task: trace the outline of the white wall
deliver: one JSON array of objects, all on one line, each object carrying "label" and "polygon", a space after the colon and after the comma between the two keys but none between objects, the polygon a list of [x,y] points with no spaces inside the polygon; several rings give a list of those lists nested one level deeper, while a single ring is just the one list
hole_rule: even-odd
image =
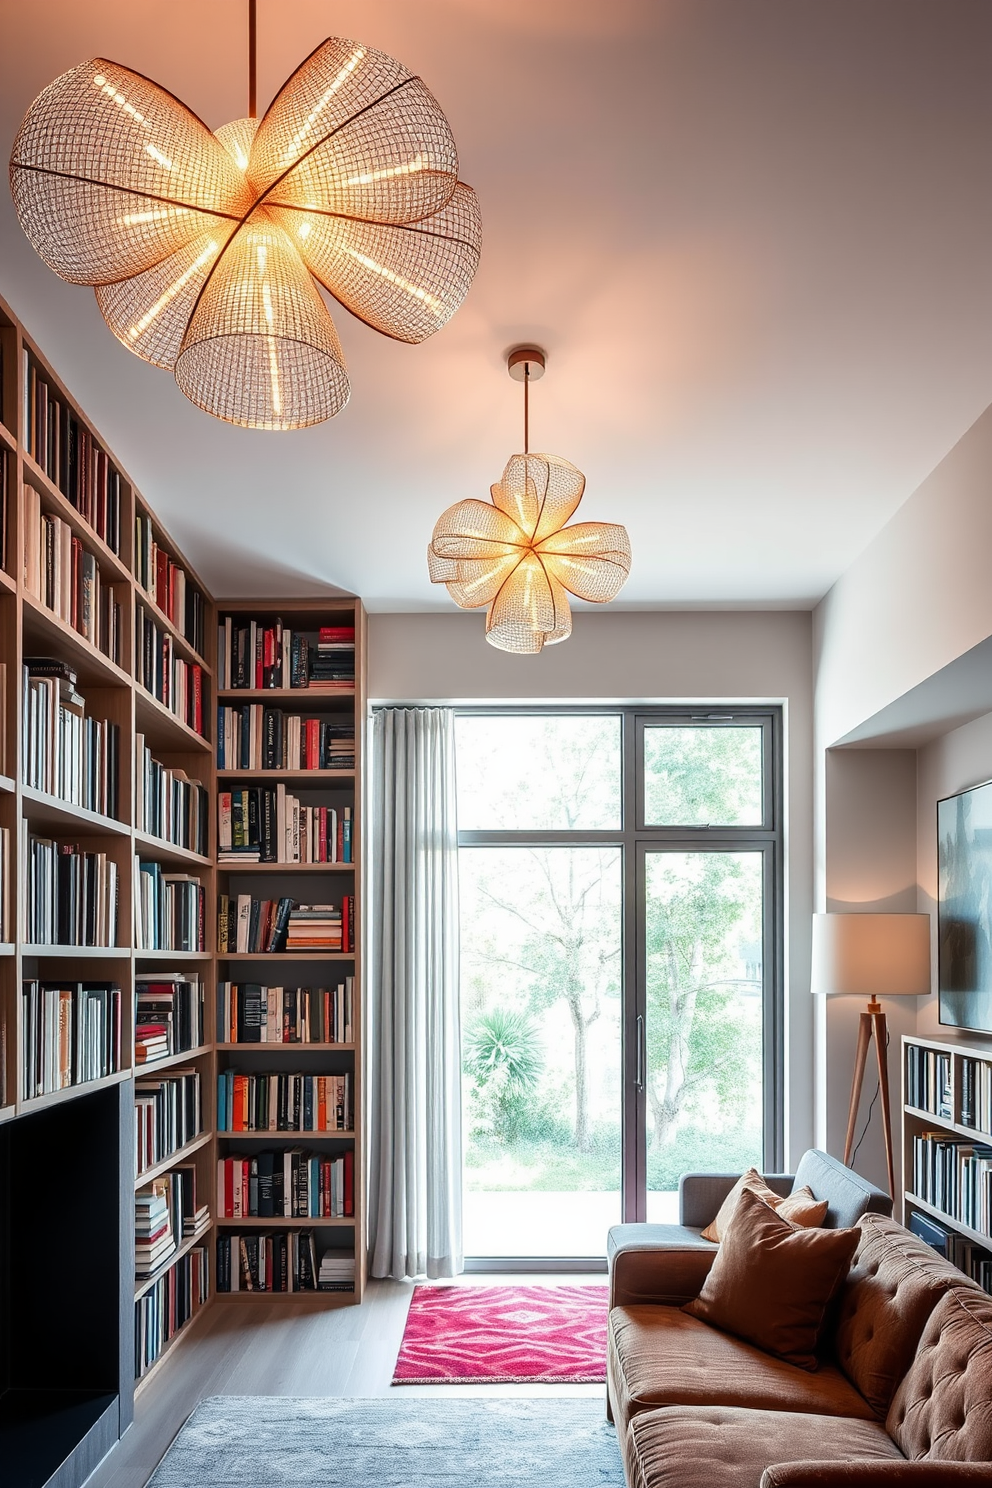
[{"label": "white wall", "polygon": [[[825,752],[825,847],[823,908],[832,913],[874,912],[913,913],[917,906],[917,755],[909,749],[838,748]],[[820,1055],[816,1078],[816,1143],[837,1156],[843,1155],[859,1020],[867,1002],[860,998],[826,997],[816,998],[816,1040]],[[873,1051],[865,1076],[855,1129],[859,1138],[866,1133],[856,1156],[856,1169],[881,1187],[888,1187],[881,1118],[877,1102],[869,1125],[868,1116],[878,1083],[876,1057]],[[917,999],[883,998],[890,1039],[888,1066],[892,1089],[890,1108],[894,1137],[894,1162],[898,1184],[901,1171],[899,1105],[899,1051],[902,1034],[915,1032]]]},{"label": "white wall", "polygon": [[482,614],[372,614],[369,618],[369,695],[374,701],[413,702],[584,700],[628,702],[782,702],[786,722],[787,976],[786,998],[787,1082],[786,1155],[792,1161],[811,1143],[813,1125],[812,1000],[809,996],[809,942],[812,899],[812,728],[811,619],[807,612],[635,612],[576,613],[572,638],[533,657],[516,657],[499,652],[485,642]]},{"label": "white wall", "polygon": [[992,635],[992,586],[989,582],[988,558],[992,545],[992,415],[990,408],[972,427],[824,598],[814,613],[815,718],[818,750],[826,748]]},{"label": "white wall", "polygon": [[[988,580],[988,555],[992,545],[992,413],[990,408],[972,427],[831,590],[814,612],[814,894],[817,907],[915,909],[935,914],[936,874],[935,802],[939,798],[992,775],[992,723],[986,714],[992,694],[992,587]],[[842,1150],[854,1044],[853,1015],[838,1008],[846,999],[824,999],[830,1007],[818,1009],[815,1048],[817,1075],[817,1136],[835,1154]],[[894,1075],[900,1067],[895,1055],[900,1031],[939,1034],[934,999],[888,1000]],[[878,1181],[880,1151],[875,1131],[859,1157],[858,1168]],[[870,748],[832,748],[853,738]],[[908,832],[915,837],[915,861],[910,862]],[[890,750],[892,743],[913,744],[913,750]],[[909,786],[915,768],[914,798],[910,805]],[[897,1082],[892,1103],[898,1112]]]}]

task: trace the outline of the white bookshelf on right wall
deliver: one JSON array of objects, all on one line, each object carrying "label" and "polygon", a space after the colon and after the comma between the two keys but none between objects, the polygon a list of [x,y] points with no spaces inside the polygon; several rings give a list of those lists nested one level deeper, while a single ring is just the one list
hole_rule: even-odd
[{"label": "white bookshelf on right wall", "polygon": [[982,1047],[904,1035],[902,1042],[902,1087],[904,1190],[904,1223],[940,1249],[956,1265],[992,1294],[992,1043]]}]

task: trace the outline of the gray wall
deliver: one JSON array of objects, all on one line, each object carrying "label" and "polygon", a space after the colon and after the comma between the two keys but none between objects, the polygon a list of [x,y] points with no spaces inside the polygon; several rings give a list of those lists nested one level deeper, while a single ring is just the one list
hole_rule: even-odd
[{"label": "gray wall", "polygon": [[657,611],[576,613],[572,638],[533,657],[518,657],[499,652],[485,642],[483,614],[372,614],[369,618],[369,695],[373,700],[397,702],[560,701],[672,702],[772,702],[784,705],[786,745],[786,1039],[787,1043],[786,1150],[792,1161],[810,1144],[813,1128],[812,1000],[809,996],[809,941],[812,900],[812,723],[811,618],[808,612]]}]

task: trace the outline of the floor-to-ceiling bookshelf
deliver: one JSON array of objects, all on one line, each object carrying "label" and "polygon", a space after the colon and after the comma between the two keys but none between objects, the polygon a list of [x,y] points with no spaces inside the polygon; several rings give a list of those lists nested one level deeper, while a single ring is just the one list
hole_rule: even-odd
[{"label": "floor-to-ceiling bookshelf", "polygon": [[[219,1300],[292,1302],[313,1293],[293,1284],[291,1254],[283,1287],[246,1259],[266,1238],[291,1250],[311,1235],[318,1255],[336,1252],[355,1259],[353,1284],[325,1294],[329,1300],[359,1301],[364,1287],[364,1221],[358,1181],[362,1169],[361,1096],[361,990],[358,921],[353,913],[347,942],[338,950],[235,949],[218,945],[218,989],[232,989],[218,999],[217,1070],[283,1085],[294,1077],[309,1078],[312,1105],[309,1120],[286,1120],[273,1095],[268,1122],[237,1123],[228,1116],[218,1134],[217,1238],[231,1248],[229,1274],[218,1265]],[[233,916],[238,897],[264,903],[288,899],[299,904],[328,904],[337,910],[347,898],[357,910],[361,877],[360,772],[365,695],[363,609],[357,600],[283,601],[279,602],[225,601],[218,606],[218,655],[224,653],[217,704],[239,727],[236,742],[227,735],[218,746],[218,798],[251,794],[258,805],[267,796],[277,817],[275,797],[335,817],[331,861],[306,861],[306,846],[278,839],[276,818],[269,836],[270,861],[239,859],[236,851],[218,859],[218,898],[226,896]],[[238,1161],[255,1168],[263,1152],[279,1161],[294,1148],[324,1164],[350,1165],[348,1213],[340,1203],[334,1215],[297,1215],[250,1212],[237,1215],[226,1211],[221,1164]],[[305,637],[314,652],[324,626],[354,633],[354,679],[329,691],[291,685],[280,664],[277,685],[261,686],[241,668],[241,686],[233,686],[231,636],[255,626],[261,635],[278,624],[287,636]],[[340,734],[353,729],[353,751],[344,769],[317,754],[311,766],[290,753],[288,720],[295,718]],[[348,1008],[347,1026],[336,1030],[313,1012],[310,1036],[283,1026],[287,994],[298,1011],[303,988],[312,1000],[331,1005],[339,988]],[[231,1023],[229,1004],[247,987],[257,988],[268,1013],[277,1009],[275,1027],[266,1018],[265,1039]],[[318,1126],[316,1085],[337,1077],[348,1082],[344,1119]],[[280,748],[270,723],[270,753],[265,753],[266,717],[280,723]],[[248,718],[253,709],[256,721],[254,741]],[[346,812],[350,818],[350,833],[343,832]]]},{"label": "floor-to-ceiling bookshelf", "polygon": [[[216,1299],[217,1160],[232,1144],[216,1130],[218,1073],[234,1064],[258,1069],[259,1050],[232,1048],[217,1037],[217,982],[255,969],[217,957],[218,884],[231,885],[231,868],[217,863],[217,625],[218,606],[11,311],[0,301],[0,493],[3,505],[0,568],[0,850],[0,1119],[0,1332],[6,1344],[0,1368],[0,1460],[12,1488],[79,1485],[131,1421],[136,1390],[153,1389],[158,1368]],[[359,771],[285,773],[294,790],[349,804],[354,825],[353,865],[244,865],[245,881],[261,888],[275,881],[298,899],[339,902],[346,883],[359,920]],[[352,718],[362,747],[364,619],[359,601],[336,599],[279,603],[238,600],[235,607],[314,625],[349,623],[357,630],[356,686],[333,699],[289,688],[285,707]],[[354,1215],[308,1222],[319,1248],[356,1256],[354,1289],[316,1294],[329,1306],[359,1300],[365,1281],[361,1129],[358,1118],[346,1131],[292,1137],[321,1152],[354,1154]],[[348,1073],[360,1113],[360,989],[357,951],[346,957],[309,959],[314,982],[344,971],[355,979],[355,1035],[345,1043],[266,1049],[266,1071]],[[157,1203],[157,1190],[190,1191],[193,1173],[197,1212],[153,1269],[135,1273],[135,1196]],[[183,1138],[138,1164],[135,1099],[154,1104],[159,1086],[188,1094],[197,1086],[196,1111],[187,1099]],[[168,1013],[135,1044],[135,1016],[148,997],[171,996],[180,980],[202,989],[203,1034],[179,1048],[179,1022]],[[28,893],[45,872],[81,899],[88,889],[91,914],[27,922]],[[116,729],[118,764],[85,773],[54,758],[50,738],[62,708],[71,739],[104,749]],[[154,800],[188,804],[198,781],[206,803],[194,837],[182,808],[151,820],[144,795],[146,763],[160,789]],[[27,1035],[44,1021],[55,1037],[47,1060],[26,1061]],[[152,882],[167,913],[137,924]],[[281,967],[303,968],[295,954],[278,958]],[[66,1084],[73,1058],[80,1078]]]},{"label": "floor-to-ceiling bookshelf", "polygon": [[942,1041],[905,1035],[902,1044],[904,1223],[920,1229],[930,1241],[988,1291],[992,1291],[992,1145],[992,1042]]}]

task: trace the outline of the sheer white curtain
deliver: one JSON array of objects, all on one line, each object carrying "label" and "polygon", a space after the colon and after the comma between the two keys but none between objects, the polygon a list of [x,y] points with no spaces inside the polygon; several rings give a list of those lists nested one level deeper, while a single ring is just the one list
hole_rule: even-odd
[{"label": "sheer white curtain", "polygon": [[377,709],[373,723],[373,863],[370,1064],[371,1107],[370,1244],[374,1277],[451,1276],[462,1270],[462,1185],[458,881],[453,713],[440,708]]}]

